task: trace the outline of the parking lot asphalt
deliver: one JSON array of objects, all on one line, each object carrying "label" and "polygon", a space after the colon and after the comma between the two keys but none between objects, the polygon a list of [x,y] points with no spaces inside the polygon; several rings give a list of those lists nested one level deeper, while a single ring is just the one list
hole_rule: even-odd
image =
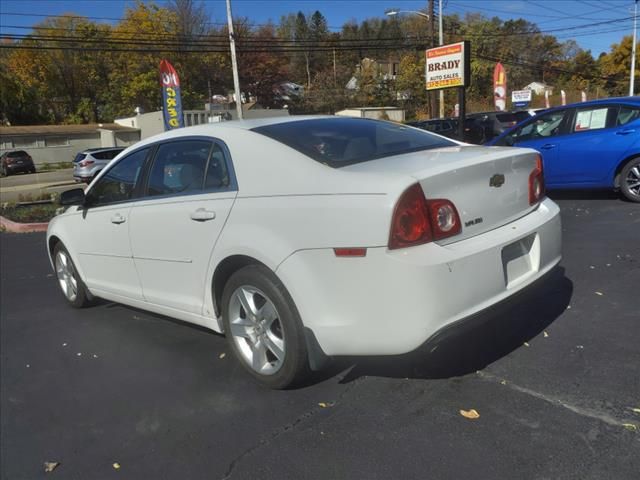
[{"label": "parking lot asphalt", "polygon": [[[619,200],[615,195],[553,194],[562,208],[564,241],[562,266],[535,291],[484,315],[481,323],[443,339],[411,356],[338,360],[306,387],[288,391],[271,391],[254,384],[233,359],[222,336],[170,319],[108,302],[86,310],[73,310],[65,305],[46,257],[43,234],[0,235],[1,265],[0,382],[0,478],[123,479],[414,479],[640,479],[640,206]],[[474,409],[480,414],[478,419],[466,419],[459,411]],[[52,473],[44,473],[43,462],[60,462]],[[399,326],[399,319],[389,318],[389,335]]]}]

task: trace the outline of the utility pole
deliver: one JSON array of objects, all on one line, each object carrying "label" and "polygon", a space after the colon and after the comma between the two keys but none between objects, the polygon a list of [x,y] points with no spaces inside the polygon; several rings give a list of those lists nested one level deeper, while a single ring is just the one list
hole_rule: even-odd
[{"label": "utility pole", "polygon": [[[439,14],[438,12],[439,32],[439,46],[442,46],[444,42],[443,33],[443,23],[442,8],[443,0],[438,0],[438,8]],[[445,116],[444,97],[444,89],[439,89],[439,117],[442,118]]]},{"label": "utility pole", "polygon": [[632,45],[631,62],[630,83],[629,96],[634,96],[635,71],[636,48],[637,38],[637,27],[638,5],[638,0],[635,0],[634,5],[634,19],[633,28]]},{"label": "utility pole", "polygon": [[[429,37],[430,47],[433,47],[435,44],[435,29],[434,6],[434,0],[428,0],[428,15]],[[435,109],[435,100],[434,96],[432,92],[428,92],[428,107],[430,119],[434,117]]]},{"label": "utility pole", "polygon": [[237,115],[239,120],[243,120],[242,102],[239,81],[238,68],[236,56],[234,33],[233,28],[232,13],[230,0],[226,0],[227,8],[228,25],[231,55],[233,72],[234,86],[236,101],[236,105]]}]

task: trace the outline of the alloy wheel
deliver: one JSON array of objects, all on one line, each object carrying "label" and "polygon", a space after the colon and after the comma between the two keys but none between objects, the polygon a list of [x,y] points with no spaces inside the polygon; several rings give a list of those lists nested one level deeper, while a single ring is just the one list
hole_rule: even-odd
[{"label": "alloy wheel", "polygon": [[636,196],[640,196],[640,165],[636,165],[636,166],[630,169],[625,179],[626,185],[629,191]]},{"label": "alloy wheel", "polygon": [[243,285],[236,289],[230,297],[228,310],[230,333],[243,361],[253,370],[262,375],[274,375],[282,366],[285,359],[285,336],[279,316],[274,304],[263,292],[256,288],[248,285]]},{"label": "alloy wheel", "polygon": [[78,284],[74,267],[72,261],[64,251],[59,251],[56,256],[55,263],[57,277],[61,288],[68,301],[73,302],[76,300],[78,292]]}]

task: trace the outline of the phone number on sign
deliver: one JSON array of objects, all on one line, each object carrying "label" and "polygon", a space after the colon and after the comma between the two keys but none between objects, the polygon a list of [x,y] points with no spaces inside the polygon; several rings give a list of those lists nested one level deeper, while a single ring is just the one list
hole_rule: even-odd
[{"label": "phone number on sign", "polygon": [[427,89],[444,87],[463,86],[463,82],[461,78],[453,78],[451,79],[447,79],[435,81],[429,81],[427,84]]}]

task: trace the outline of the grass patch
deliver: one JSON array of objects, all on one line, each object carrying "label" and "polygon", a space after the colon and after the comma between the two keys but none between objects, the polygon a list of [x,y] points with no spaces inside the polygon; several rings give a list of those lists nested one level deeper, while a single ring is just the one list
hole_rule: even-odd
[{"label": "grass patch", "polygon": [[9,203],[0,205],[0,215],[15,222],[24,223],[49,222],[55,215],[60,205],[56,203],[52,203],[33,205],[20,205],[13,203]]},{"label": "grass patch", "polygon": [[57,170],[73,168],[73,162],[59,162],[57,163],[47,163],[41,164],[36,166],[38,172],[44,172]]}]

